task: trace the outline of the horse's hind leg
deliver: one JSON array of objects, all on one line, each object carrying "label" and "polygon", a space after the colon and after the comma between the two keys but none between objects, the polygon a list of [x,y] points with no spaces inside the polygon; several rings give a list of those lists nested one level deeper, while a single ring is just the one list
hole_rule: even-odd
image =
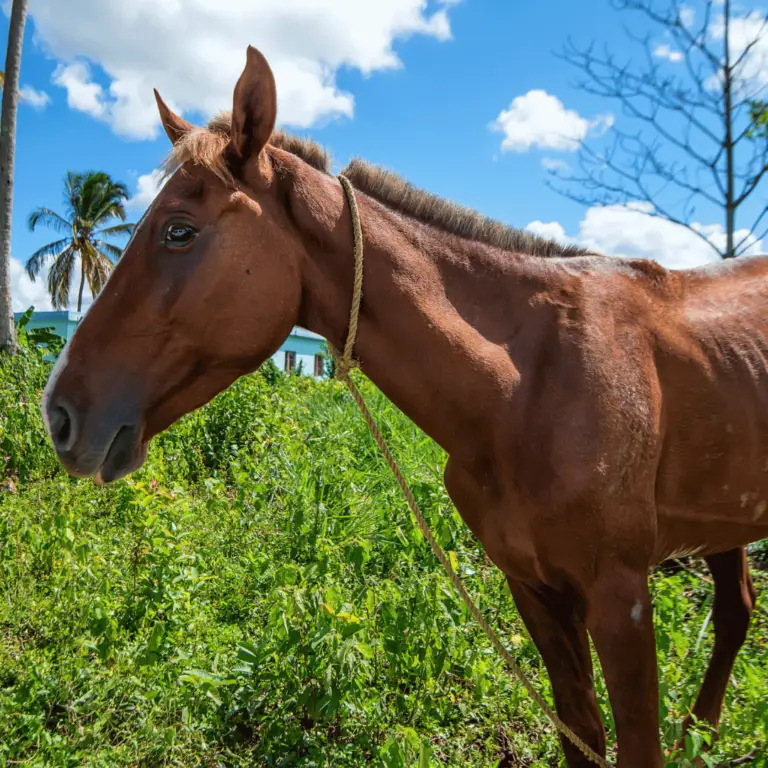
[{"label": "horse's hind leg", "polygon": [[[739,548],[705,558],[714,580],[714,605],[713,612],[714,650],[703,683],[692,712],[699,719],[706,720],[717,728],[728,682],[737,654],[745,640],[748,626],[756,601],[756,591],[749,573],[745,548]],[[689,716],[683,724],[684,733],[691,721]]]},{"label": "horse's hind leg", "polygon": [[[605,735],[593,684],[591,658],[584,617],[585,609],[584,602],[576,593],[570,594],[559,592],[544,585],[533,587],[507,579],[519,612],[545,663],[553,690],[558,715],[579,737],[600,755],[605,755]],[[587,768],[594,765],[568,739],[560,738],[569,768]]]},{"label": "horse's hind leg", "polygon": [[656,649],[651,601],[647,581],[647,571],[636,562],[632,567],[609,561],[600,564],[596,579],[588,591],[587,625],[602,665],[615,722],[618,748],[617,768],[664,768],[659,733],[659,712]]}]

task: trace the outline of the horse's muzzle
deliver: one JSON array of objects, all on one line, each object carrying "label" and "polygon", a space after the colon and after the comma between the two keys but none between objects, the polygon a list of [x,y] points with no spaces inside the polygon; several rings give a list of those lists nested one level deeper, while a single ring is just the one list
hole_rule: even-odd
[{"label": "horse's muzzle", "polygon": [[109,483],[121,478],[141,467],[147,455],[147,443],[143,438],[143,427],[136,408],[124,399],[111,405],[105,403],[97,410],[76,405],[75,401],[58,392],[60,382],[56,382],[45,398],[43,404],[43,416],[52,444],[61,463],[70,474],[79,477],[91,477],[101,483]]}]

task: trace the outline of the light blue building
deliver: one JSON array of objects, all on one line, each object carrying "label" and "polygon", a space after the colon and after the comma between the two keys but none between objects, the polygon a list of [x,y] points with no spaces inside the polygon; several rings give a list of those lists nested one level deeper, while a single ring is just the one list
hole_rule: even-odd
[{"label": "light blue building", "polygon": [[[73,311],[48,311],[34,312],[27,326],[28,329],[48,328],[54,333],[62,338],[66,341],[70,339],[78,323],[84,314]],[[24,313],[18,311],[15,315],[15,321],[18,322]]]},{"label": "light blue building", "polygon": [[272,359],[280,370],[285,372],[295,370],[300,371],[304,374],[319,378],[324,376],[325,361],[327,354],[327,343],[323,337],[306,329],[294,327],[289,336]]},{"label": "light blue building", "polygon": [[[324,337],[296,326],[272,359],[282,372],[299,371],[303,374],[319,378],[324,376],[324,366],[327,346]],[[27,329],[48,328],[66,341],[70,339],[77,325],[85,313],[64,310],[35,312],[27,325]],[[20,312],[14,315],[17,322],[24,314]]]}]

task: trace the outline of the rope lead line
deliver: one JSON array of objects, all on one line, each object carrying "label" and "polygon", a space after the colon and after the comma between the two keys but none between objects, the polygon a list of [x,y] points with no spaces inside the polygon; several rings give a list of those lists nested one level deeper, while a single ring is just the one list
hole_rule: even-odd
[{"label": "rope lead line", "polygon": [[343,353],[339,356],[336,350],[332,350],[336,368],[336,377],[347,385],[381,452],[400,486],[421,531],[429,543],[435,555],[445,570],[467,608],[486,634],[491,643],[508,665],[513,675],[522,685],[559,732],[575,745],[584,756],[602,768],[614,767],[591,748],[567,725],[560,719],[534,687],[488,623],[464,587],[445,554],[435,539],[411,491],[360,392],[350,376],[351,369],[358,367],[353,357],[353,349],[356,340],[362,292],[363,264],[363,239],[361,222],[353,187],[344,175],[338,177],[346,195],[352,220],[354,239],[354,271],[353,294],[348,333]]}]

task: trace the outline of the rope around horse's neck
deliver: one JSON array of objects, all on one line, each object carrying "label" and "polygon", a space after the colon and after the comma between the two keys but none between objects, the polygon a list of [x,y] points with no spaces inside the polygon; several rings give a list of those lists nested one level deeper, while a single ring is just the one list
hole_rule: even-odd
[{"label": "rope around horse's neck", "polygon": [[467,592],[448,559],[435,539],[405,479],[402,474],[360,392],[350,376],[351,369],[359,366],[352,356],[356,338],[362,294],[363,260],[363,239],[361,221],[353,187],[345,176],[339,175],[339,180],[344,190],[350,208],[354,237],[354,274],[352,302],[347,339],[341,356],[333,349],[337,378],[346,383],[372,434],[401,488],[420,529],[457,590],[464,603],[496,649],[506,662],[514,675],[560,733],[570,741],[589,759],[603,768],[612,768],[611,764],[593,750],[567,725],[557,715],[533,686],[517,663],[501,642]]},{"label": "rope around horse's neck", "polygon": [[344,176],[340,174],[338,178],[345,192],[349,207],[353,226],[354,248],[354,262],[353,295],[347,337],[342,355],[335,360],[337,377],[345,382],[350,383],[349,373],[352,368],[357,366],[356,362],[353,357],[353,350],[357,335],[360,308],[362,296],[363,268],[363,237],[360,217],[355,194],[351,182]]}]

